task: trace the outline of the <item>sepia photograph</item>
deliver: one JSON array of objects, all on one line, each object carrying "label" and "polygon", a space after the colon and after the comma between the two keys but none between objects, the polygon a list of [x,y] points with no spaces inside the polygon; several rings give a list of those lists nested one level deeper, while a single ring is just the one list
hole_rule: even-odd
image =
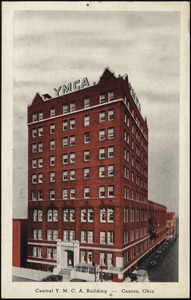
[{"label": "sepia photograph", "polygon": [[3,209],[2,236],[3,278],[2,282],[3,298],[177,298],[189,298],[189,175],[189,31],[189,2],[88,2],[51,2],[28,2],[3,3],[3,106],[2,180]]}]

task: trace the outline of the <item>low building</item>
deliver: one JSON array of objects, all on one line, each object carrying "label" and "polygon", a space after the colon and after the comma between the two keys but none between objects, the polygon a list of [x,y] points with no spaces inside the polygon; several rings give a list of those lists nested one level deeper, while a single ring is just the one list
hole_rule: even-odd
[{"label": "low building", "polygon": [[166,225],[167,229],[166,227],[167,233],[167,238],[175,238],[176,232],[176,223],[175,212],[167,212],[167,220]]}]

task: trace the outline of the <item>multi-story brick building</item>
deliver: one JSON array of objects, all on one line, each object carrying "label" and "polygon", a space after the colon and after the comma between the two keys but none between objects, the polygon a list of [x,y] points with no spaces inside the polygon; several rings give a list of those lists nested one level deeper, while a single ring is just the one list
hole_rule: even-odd
[{"label": "multi-story brick building", "polygon": [[57,272],[63,269],[75,277],[83,277],[94,281],[96,271],[96,280],[102,276],[107,280],[122,281],[134,270],[142,257],[165,239],[166,235],[166,207],[148,201],[148,133],[147,120],[142,118],[139,101],[129,82],[127,75],[116,77],[107,67],[97,84],[52,98],[48,94],[41,96],[37,93],[28,111],[28,118],[29,154],[28,167],[29,171],[28,206],[29,229],[28,236],[28,267]]}]

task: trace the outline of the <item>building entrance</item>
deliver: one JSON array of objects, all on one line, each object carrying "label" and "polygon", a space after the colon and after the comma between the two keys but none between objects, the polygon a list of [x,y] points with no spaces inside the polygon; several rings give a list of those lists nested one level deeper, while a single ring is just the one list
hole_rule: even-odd
[{"label": "building entrance", "polygon": [[74,257],[73,253],[75,252],[71,251],[68,250],[67,253],[67,265],[73,267],[74,265]]}]

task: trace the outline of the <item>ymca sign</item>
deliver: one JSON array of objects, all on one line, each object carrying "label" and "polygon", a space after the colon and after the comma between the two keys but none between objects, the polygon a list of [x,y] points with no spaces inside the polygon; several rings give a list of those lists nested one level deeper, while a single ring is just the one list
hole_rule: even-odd
[{"label": "ymca sign", "polygon": [[67,85],[59,86],[58,88],[54,88],[54,93],[55,91],[56,96],[60,96],[60,94],[64,95],[68,93],[82,89],[86,87],[89,87],[90,85],[88,80],[86,76],[85,79],[84,77],[80,83],[80,80],[77,80],[72,83],[68,83]]}]

